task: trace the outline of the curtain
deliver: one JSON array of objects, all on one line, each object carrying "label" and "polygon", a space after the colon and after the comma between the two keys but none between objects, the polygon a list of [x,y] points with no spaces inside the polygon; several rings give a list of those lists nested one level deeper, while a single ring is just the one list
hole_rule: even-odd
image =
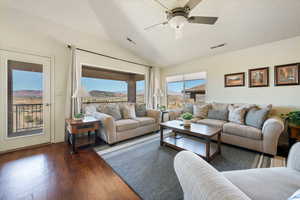
[{"label": "curtain", "polygon": [[71,44],[70,51],[70,63],[68,71],[67,85],[66,98],[66,110],[65,114],[66,118],[73,118],[75,114],[80,112],[80,103],[77,98],[73,98],[73,96],[76,91],[80,86],[81,72],[81,67],[76,65],[76,47],[72,45]]},{"label": "curtain", "polygon": [[154,98],[155,82],[155,75],[154,68],[149,68],[148,83],[148,87],[147,94],[148,92],[147,99],[147,107],[151,109],[153,109],[157,106],[153,104],[156,102],[154,102]]}]

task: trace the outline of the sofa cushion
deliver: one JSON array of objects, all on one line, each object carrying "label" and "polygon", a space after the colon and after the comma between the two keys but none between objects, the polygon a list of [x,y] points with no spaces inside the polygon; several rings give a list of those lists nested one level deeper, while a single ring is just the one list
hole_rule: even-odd
[{"label": "sofa cushion", "polygon": [[230,105],[228,108],[229,111],[228,120],[231,122],[239,124],[244,124],[245,120],[245,116],[247,109],[243,107],[237,107]]},{"label": "sofa cushion", "polygon": [[207,118],[208,113],[210,106],[209,104],[199,105],[201,104],[195,104],[193,107],[193,111],[194,111],[193,113],[194,117],[202,119]]},{"label": "sofa cushion", "polygon": [[114,123],[116,123],[116,127],[117,131],[124,131],[137,128],[139,126],[139,122],[135,120],[129,119],[120,119],[122,120],[118,120]]},{"label": "sofa cushion", "polygon": [[266,120],[270,111],[272,107],[270,106],[266,106],[268,107],[261,108],[255,107],[249,110],[246,115],[245,122],[246,125],[261,129],[265,120]]},{"label": "sofa cushion", "polygon": [[134,120],[138,121],[140,126],[146,126],[144,125],[154,124],[155,123],[155,119],[150,117],[136,117]]},{"label": "sofa cushion", "polygon": [[208,112],[207,118],[212,119],[226,121],[228,120],[228,110],[222,110],[210,109]]},{"label": "sofa cushion", "polygon": [[203,124],[211,126],[216,126],[214,127],[222,128],[225,123],[227,123],[227,122],[222,120],[208,119],[203,119],[196,122],[202,124]]},{"label": "sofa cushion", "polygon": [[130,103],[128,104],[124,104],[122,107],[122,111],[123,119],[132,119],[136,118],[135,105],[135,104]]},{"label": "sofa cushion", "polygon": [[146,110],[146,104],[135,104],[135,108],[136,116],[138,117],[142,117],[146,116],[147,112],[146,113],[147,108]]},{"label": "sofa cushion", "polygon": [[98,107],[98,111],[101,112],[102,112],[111,116],[116,120],[118,120],[122,119],[122,117],[119,106],[118,104],[107,104],[104,106]]},{"label": "sofa cushion", "polygon": [[213,102],[212,104],[211,102],[211,106],[213,110],[227,110],[229,105],[230,104],[222,103]]},{"label": "sofa cushion", "polygon": [[249,197],[254,200],[258,199],[259,200],[287,200],[294,192],[300,188],[300,173],[294,170],[286,168],[262,168],[260,169],[239,170],[226,172],[221,173],[231,182],[241,190]]},{"label": "sofa cushion", "polygon": [[262,133],[261,129],[258,129],[250,126],[242,125],[230,122],[225,124],[224,124],[223,128],[223,132],[234,135],[245,137],[253,139],[261,140],[262,138]]}]

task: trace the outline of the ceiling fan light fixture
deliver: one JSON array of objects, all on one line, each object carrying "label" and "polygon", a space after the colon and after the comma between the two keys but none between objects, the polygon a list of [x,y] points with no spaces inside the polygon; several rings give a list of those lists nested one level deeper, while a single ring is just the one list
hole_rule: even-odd
[{"label": "ceiling fan light fixture", "polygon": [[183,16],[179,15],[180,16],[175,16],[170,19],[169,22],[170,27],[176,30],[176,29],[180,29],[185,25],[183,24],[187,23],[187,18]]}]

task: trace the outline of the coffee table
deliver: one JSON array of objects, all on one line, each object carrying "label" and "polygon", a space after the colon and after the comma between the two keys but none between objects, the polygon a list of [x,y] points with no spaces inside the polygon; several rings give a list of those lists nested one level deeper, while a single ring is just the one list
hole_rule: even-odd
[{"label": "coffee table", "polygon": [[[188,150],[193,152],[197,154],[202,157],[209,162],[213,159],[216,155],[221,154],[221,129],[213,126],[203,125],[205,124],[192,123],[190,127],[187,128],[183,126],[183,122],[179,120],[172,120],[164,123],[160,123],[160,135],[161,133],[160,142],[161,146],[165,145],[178,150]],[[171,129],[175,133],[175,137],[173,136],[164,137],[163,133],[164,129]],[[176,137],[177,133],[187,136],[192,136],[190,137]],[[216,136],[217,142],[212,142],[212,138]]]}]

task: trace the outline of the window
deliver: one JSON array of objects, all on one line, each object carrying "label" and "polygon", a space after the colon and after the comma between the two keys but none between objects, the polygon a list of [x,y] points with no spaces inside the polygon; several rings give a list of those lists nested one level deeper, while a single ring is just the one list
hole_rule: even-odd
[{"label": "window", "polygon": [[168,108],[171,109],[177,109],[182,107],[184,103],[188,103],[188,102],[192,103],[197,102],[204,102],[205,100],[205,91],[206,77],[206,73],[204,72],[199,72],[201,73],[186,74],[184,75],[167,77],[167,98]]},{"label": "window", "polygon": [[127,101],[128,97],[127,90],[127,82],[125,81],[113,80],[106,79],[94,78],[82,77],[81,82],[82,80],[82,86],[88,91],[91,96],[90,100],[97,102],[114,102]]},{"label": "window", "polygon": [[136,81],[136,102],[139,103],[144,103],[145,101],[145,80],[138,80],[140,81]]},{"label": "window", "polygon": [[184,103],[184,99],[182,94],[183,88],[184,90],[184,85],[183,81],[180,81],[176,82],[168,82],[167,87],[167,91],[168,108],[170,109],[174,109],[182,107],[183,103]]},{"label": "window", "polygon": [[101,103],[108,102],[144,102],[144,95],[145,91],[144,80],[144,75],[123,72],[119,71],[115,71],[93,67],[83,66],[82,71],[81,85],[89,92],[91,97],[84,99],[84,102],[97,102]]}]

